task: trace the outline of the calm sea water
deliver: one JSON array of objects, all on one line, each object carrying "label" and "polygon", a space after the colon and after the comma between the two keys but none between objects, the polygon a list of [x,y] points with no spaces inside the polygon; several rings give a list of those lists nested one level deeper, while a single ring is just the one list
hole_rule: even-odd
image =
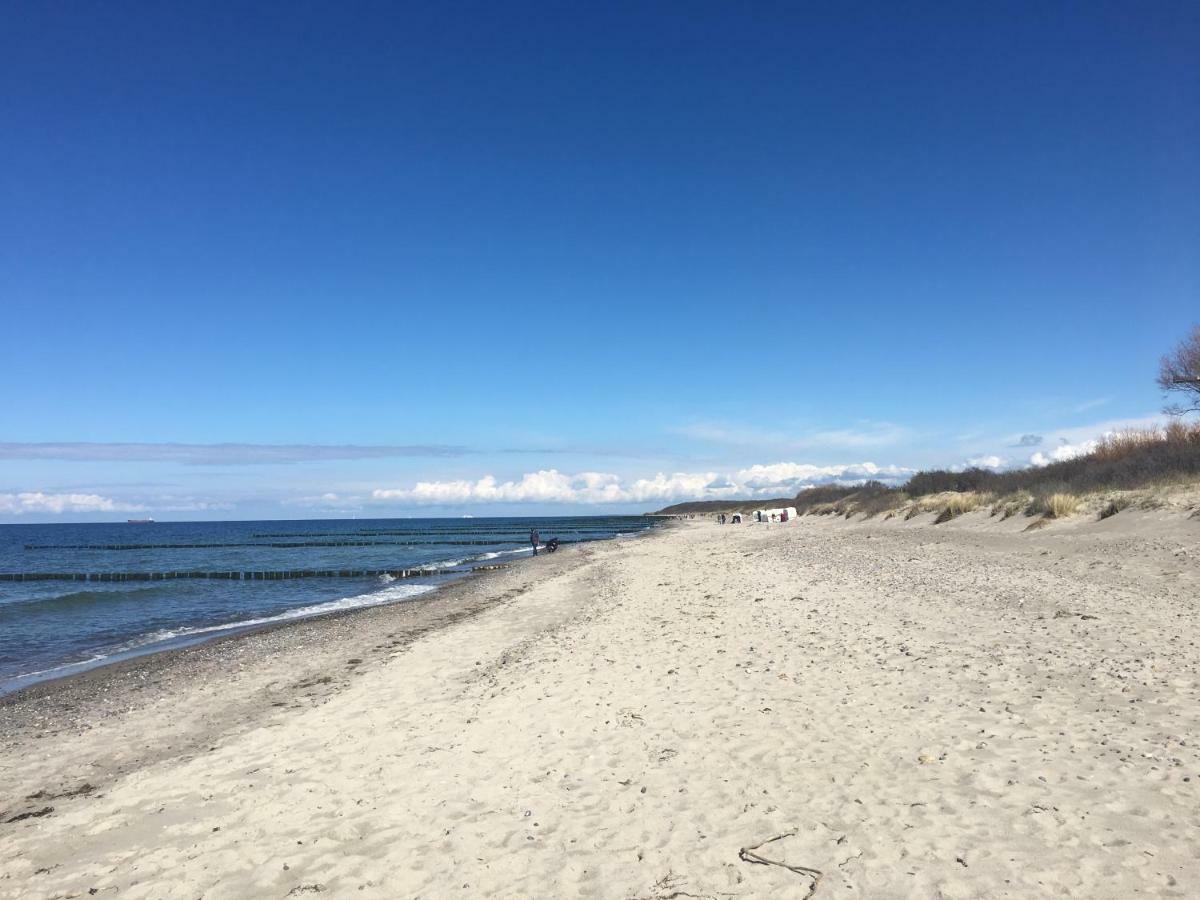
[{"label": "calm sea water", "polygon": [[[0,694],[34,682],[143,653],[189,644],[266,623],[365,606],[402,602],[427,592],[477,565],[529,557],[528,528],[536,525],[543,540],[556,536],[565,543],[633,535],[653,526],[652,520],[641,517],[530,518],[276,521],[200,523],[0,525],[0,573],[90,574],[91,580],[0,581]],[[269,580],[242,574],[414,569],[454,569],[458,574],[404,578],[351,575]],[[103,581],[93,576],[123,572],[150,575],[181,572],[238,573],[239,578]]]}]

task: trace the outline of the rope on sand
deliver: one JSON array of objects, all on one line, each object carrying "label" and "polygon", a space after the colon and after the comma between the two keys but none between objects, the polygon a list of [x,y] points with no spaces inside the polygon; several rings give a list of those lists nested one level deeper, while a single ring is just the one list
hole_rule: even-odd
[{"label": "rope on sand", "polygon": [[811,879],[810,887],[801,900],[809,900],[815,893],[823,876],[823,872],[817,869],[770,859],[760,855],[756,851],[769,844],[784,838],[795,836],[798,832],[794,830],[768,839],[752,847],[740,848],[739,853],[739,858],[744,861],[757,864],[778,866]]}]

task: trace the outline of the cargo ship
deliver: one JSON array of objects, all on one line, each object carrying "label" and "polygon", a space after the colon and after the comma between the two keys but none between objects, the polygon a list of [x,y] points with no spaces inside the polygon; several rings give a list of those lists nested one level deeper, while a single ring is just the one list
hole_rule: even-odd
[{"label": "cargo ship", "polygon": [[141,519],[128,519],[127,522],[129,524],[152,524],[156,521],[152,518],[143,518]]}]

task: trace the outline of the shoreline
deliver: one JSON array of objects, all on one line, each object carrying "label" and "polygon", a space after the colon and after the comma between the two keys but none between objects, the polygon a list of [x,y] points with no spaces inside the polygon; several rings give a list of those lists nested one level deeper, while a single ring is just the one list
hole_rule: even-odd
[{"label": "shoreline", "polygon": [[[180,635],[117,652],[95,659],[68,663],[42,671],[13,676],[0,685],[0,709],[9,699],[43,686],[47,687],[109,669],[135,663],[148,657],[176,653],[314,620],[346,615],[371,609],[428,599],[453,585],[509,568],[517,562],[480,567],[438,584],[430,585],[428,590],[407,599],[402,598],[380,603],[368,603],[339,609],[334,608],[305,615],[289,616],[286,612],[271,620],[242,623],[235,622],[216,624],[211,632]],[[8,686],[27,679],[26,683],[13,687]],[[356,596],[369,597],[370,593]]]},{"label": "shoreline", "polygon": [[[306,616],[247,625],[239,629],[236,623],[229,623],[229,633],[217,633],[209,637],[201,637],[192,643],[158,647],[147,645],[145,650],[108,662],[101,660],[91,665],[86,662],[67,664],[61,667],[88,666],[80,670],[56,676],[52,675],[0,694],[0,710],[29,701],[51,699],[56,692],[73,688],[74,683],[105,679],[118,679],[129,670],[137,671],[141,665],[160,667],[169,665],[175,657],[205,649],[215,649],[219,646],[269,634],[277,630],[295,628],[403,604],[414,604],[447,598],[442,594],[453,587],[511,567],[507,564],[490,571],[467,574],[456,580],[434,586],[427,593],[382,604],[331,610]],[[15,676],[14,681],[30,675]]]},{"label": "shoreline", "polygon": [[[111,772],[119,776],[164,759],[184,756],[205,746],[211,729],[232,734],[290,702],[289,687],[301,691],[306,700],[327,698],[378,662],[380,649],[395,651],[432,632],[481,615],[544,580],[563,575],[600,548],[633,540],[616,538],[564,546],[555,554],[519,560],[499,568],[467,574],[414,598],[261,624],[185,646],[165,648],[34,683],[0,696],[0,756],[18,746],[82,734],[146,713],[162,700],[193,692],[196,683],[218,684],[225,693],[223,713],[209,717],[203,733],[189,734],[187,728],[154,734],[144,753],[122,756]],[[64,769],[55,788],[39,785],[28,791],[19,786],[0,791],[14,798],[0,809],[0,824],[9,817],[36,810],[37,804],[19,803],[17,797],[71,790],[72,778],[98,788],[96,775],[80,775]],[[237,685],[243,672],[269,664],[290,681],[265,694],[255,686],[241,691]],[[661,528],[635,535],[640,539],[661,533]],[[6,774],[0,766],[0,786],[8,787]],[[350,668],[346,660],[360,660]]]},{"label": "shoreline", "polygon": [[[532,557],[522,557],[502,562],[478,561],[467,570],[455,573],[441,582],[429,586],[429,590],[410,599],[399,599],[377,604],[367,603],[342,609],[335,609],[299,616],[289,616],[287,610],[275,621],[257,622],[240,625],[236,622],[218,623],[214,626],[218,630],[208,636],[199,633],[183,635],[113,653],[100,658],[66,663],[38,672],[31,672],[7,677],[0,684],[0,710],[21,697],[37,691],[39,696],[52,692],[55,686],[79,678],[96,675],[100,671],[130,666],[149,657],[185,652],[243,637],[316,620],[332,618],[399,604],[414,603],[440,598],[447,589],[532,561]],[[560,545],[559,553],[569,552],[575,547],[596,542],[589,540]],[[372,592],[354,596],[370,597]]]}]

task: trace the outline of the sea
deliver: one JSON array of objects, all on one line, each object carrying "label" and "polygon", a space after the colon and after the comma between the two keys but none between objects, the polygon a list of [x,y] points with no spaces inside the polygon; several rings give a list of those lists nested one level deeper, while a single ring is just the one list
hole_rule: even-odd
[{"label": "sea", "polygon": [[532,554],[528,532],[536,527],[543,541],[556,537],[563,544],[631,537],[655,526],[655,520],[639,516],[599,517],[407,519],[0,525],[0,694],[141,654],[185,646],[262,625],[357,608],[409,601],[480,567],[518,561]]}]

